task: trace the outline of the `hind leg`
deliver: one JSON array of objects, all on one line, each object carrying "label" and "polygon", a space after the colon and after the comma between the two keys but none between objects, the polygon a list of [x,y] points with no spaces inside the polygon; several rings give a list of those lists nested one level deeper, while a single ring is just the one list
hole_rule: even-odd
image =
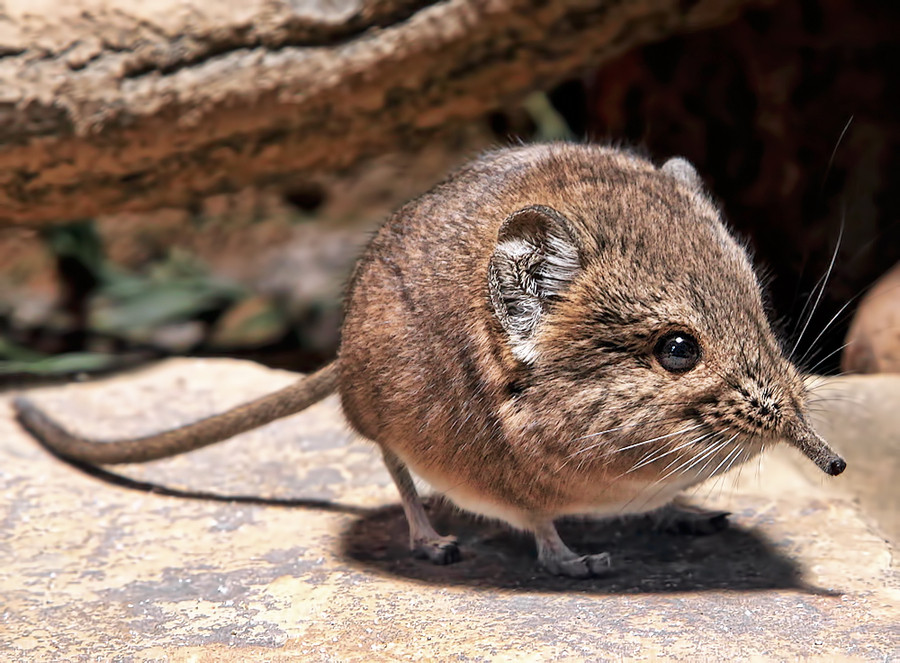
[{"label": "hind leg", "polygon": [[410,532],[410,547],[415,557],[429,560],[435,564],[444,565],[458,562],[461,557],[456,538],[451,536],[441,536],[432,527],[408,470],[402,460],[386,448],[382,447],[382,452],[385,463],[399,491],[404,512],[406,516]]}]

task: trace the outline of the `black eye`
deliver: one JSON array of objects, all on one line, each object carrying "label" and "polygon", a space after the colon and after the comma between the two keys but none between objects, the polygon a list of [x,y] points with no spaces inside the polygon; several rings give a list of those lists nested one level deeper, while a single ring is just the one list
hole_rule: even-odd
[{"label": "black eye", "polygon": [[692,336],[684,332],[674,332],[664,335],[655,346],[654,355],[662,367],[671,373],[684,373],[694,368],[698,363],[701,357],[701,351],[698,341]]}]

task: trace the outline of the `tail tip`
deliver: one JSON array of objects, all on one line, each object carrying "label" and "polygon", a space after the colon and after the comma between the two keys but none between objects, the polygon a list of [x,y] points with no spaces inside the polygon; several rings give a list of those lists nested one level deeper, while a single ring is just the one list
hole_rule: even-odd
[{"label": "tail tip", "polygon": [[32,403],[26,396],[15,396],[13,399],[11,404],[14,412],[19,420],[35,408]]},{"label": "tail tip", "polygon": [[30,399],[24,396],[16,396],[12,401],[12,407],[17,419],[21,422],[34,420],[39,412],[38,408],[35,405]]}]

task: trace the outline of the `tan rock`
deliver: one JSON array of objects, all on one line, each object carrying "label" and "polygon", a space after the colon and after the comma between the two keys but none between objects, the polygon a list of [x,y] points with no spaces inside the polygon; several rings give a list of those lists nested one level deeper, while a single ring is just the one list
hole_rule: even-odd
[{"label": "tan rock", "polygon": [[900,373],[900,262],[882,277],[862,300],[851,324],[846,340],[846,347],[843,353],[841,366],[843,371],[855,373]]},{"label": "tan rock", "polygon": [[[0,619],[0,650],[11,660],[261,661],[326,660],[589,660],[629,658],[687,660],[893,659],[900,655],[900,585],[891,559],[896,551],[855,487],[867,481],[866,455],[883,461],[893,434],[900,377],[833,381],[822,424],[831,423],[831,441],[848,455],[849,469],[835,480],[797,468],[800,459],[787,449],[694,492],[696,502],[732,510],[732,528],[720,534],[695,539],[648,532],[636,522],[574,522],[563,524],[564,536],[579,550],[611,549],[619,570],[609,577],[585,582],[552,577],[537,569],[531,541],[502,527],[440,510],[439,527],[460,534],[465,559],[455,566],[435,567],[410,558],[405,549],[406,528],[393,487],[372,445],[355,437],[343,423],[334,396],[305,412],[193,454],[141,466],[115,467],[115,477],[214,497],[191,499],[162,495],[91,476],[53,458],[16,426],[5,398],[0,401]],[[147,370],[99,382],[45,390],[34,396],[79,432],[109,436],[152,431],[213,412],[290,382],[294,376],[235,361],[172,360]],[[864,394],[866,428],[830,421],[832,404]],[[896,481],[880,487],[896,500]]]},{"label": "tan rock", "polygon": [[733,20],[748,0],[607,2],[514,0],[422,2],[409,0],[246,0],[242,2],[205,2],[189,0],[10,0],[2,4],[0,22],[0,222],[32,225],[103,214],[188,206],[207,196],[256,185],[339,172],[375,153],[414,148],[449,127],[458,126],[623,52],[627,47]]}]

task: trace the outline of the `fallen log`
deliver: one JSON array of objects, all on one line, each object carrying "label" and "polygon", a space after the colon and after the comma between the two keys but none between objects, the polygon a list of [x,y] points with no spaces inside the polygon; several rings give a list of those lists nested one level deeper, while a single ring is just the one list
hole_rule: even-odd
[{"label": "fallen log", "polygon": [[10,0],[0,15],[0,225],[31,225],[109,213],[189,205],[202,197],[319,173],[338,173],[366,156],[392,150],[413,148],[442,128],[470,120],[641,43],[721,23],[735,17],[748,0],[444,0],[248,0],[242,3],[158,0]]}]

